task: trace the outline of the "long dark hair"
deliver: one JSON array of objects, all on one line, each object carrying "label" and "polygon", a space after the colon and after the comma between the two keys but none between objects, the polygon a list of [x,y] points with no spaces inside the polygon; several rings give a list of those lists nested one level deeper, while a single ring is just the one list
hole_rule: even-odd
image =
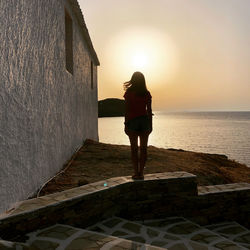
[{"label": "long dark hair", "polygon": [[124,90],[127,91],[132,91],[136,93],[136,95],[141,96],[143,96],[147,94],[148,92],[146,85],[146,83],[144,75],[142,73],[137,71],[138,72],[134,72],[132,76],[130,81],[124,83]]}]

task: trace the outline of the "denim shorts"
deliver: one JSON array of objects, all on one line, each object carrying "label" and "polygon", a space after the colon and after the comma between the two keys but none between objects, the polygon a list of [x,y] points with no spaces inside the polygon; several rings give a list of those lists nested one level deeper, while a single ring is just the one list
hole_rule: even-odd
[{"label": "denim shorts", "polygon": [[127,125],[128,129],[128,130],[132,131],[139,132],[149,131],[150,129],[149,119],[148,116],[141,116],[134,118],[128,121]]}]

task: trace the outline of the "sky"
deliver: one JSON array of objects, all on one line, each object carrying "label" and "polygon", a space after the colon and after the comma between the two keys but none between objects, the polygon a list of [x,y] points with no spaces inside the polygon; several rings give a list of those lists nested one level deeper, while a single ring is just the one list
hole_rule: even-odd
[{"label": "sky", "polygon": [[84,16],[92,41],[100,62],[98,70],[98,99],[113,98],[123,98],[123,83],[130,80],[133,72],[140,71],[145,75],[147,86],[152,96],[153,109],[171,111],[217,110],[250,111],[250,0],[78,0]]}]

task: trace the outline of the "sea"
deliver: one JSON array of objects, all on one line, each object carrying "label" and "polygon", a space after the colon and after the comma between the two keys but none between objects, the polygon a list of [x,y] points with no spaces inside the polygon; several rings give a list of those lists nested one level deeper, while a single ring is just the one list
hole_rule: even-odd
[{"label": "sea", "polygon": [[[250,112],[167,112],[159,111],[154,113],[153,120],[153,131],[150,135],[149,140],[149,145],[162,148],[172,148],[198,152],[227,155],[229,159],[245,164],[250,168]],[[108,117],[106,118],[99,118],[99,142],[124,145],[129,145],[129,141],[124,132],[124,117]]]}]

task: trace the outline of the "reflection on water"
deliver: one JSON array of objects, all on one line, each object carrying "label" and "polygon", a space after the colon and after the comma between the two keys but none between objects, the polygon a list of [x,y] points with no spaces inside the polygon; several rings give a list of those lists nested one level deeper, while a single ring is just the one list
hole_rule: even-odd
[{"label": "reflection on water", "polygon": [[[246,164],[250,167],[250,112],[214,112],[172,113],[156,112],[153,121],[153,131],[149,139],[149,144],[158,147],[169,148],[173,148],[210,153],[226,154],[230,158]],[[124,133],[123,117],[115,117],[113,118],[99,118],[99,138],[101,142],[116,144],[129,144],[128,138]]]}]

